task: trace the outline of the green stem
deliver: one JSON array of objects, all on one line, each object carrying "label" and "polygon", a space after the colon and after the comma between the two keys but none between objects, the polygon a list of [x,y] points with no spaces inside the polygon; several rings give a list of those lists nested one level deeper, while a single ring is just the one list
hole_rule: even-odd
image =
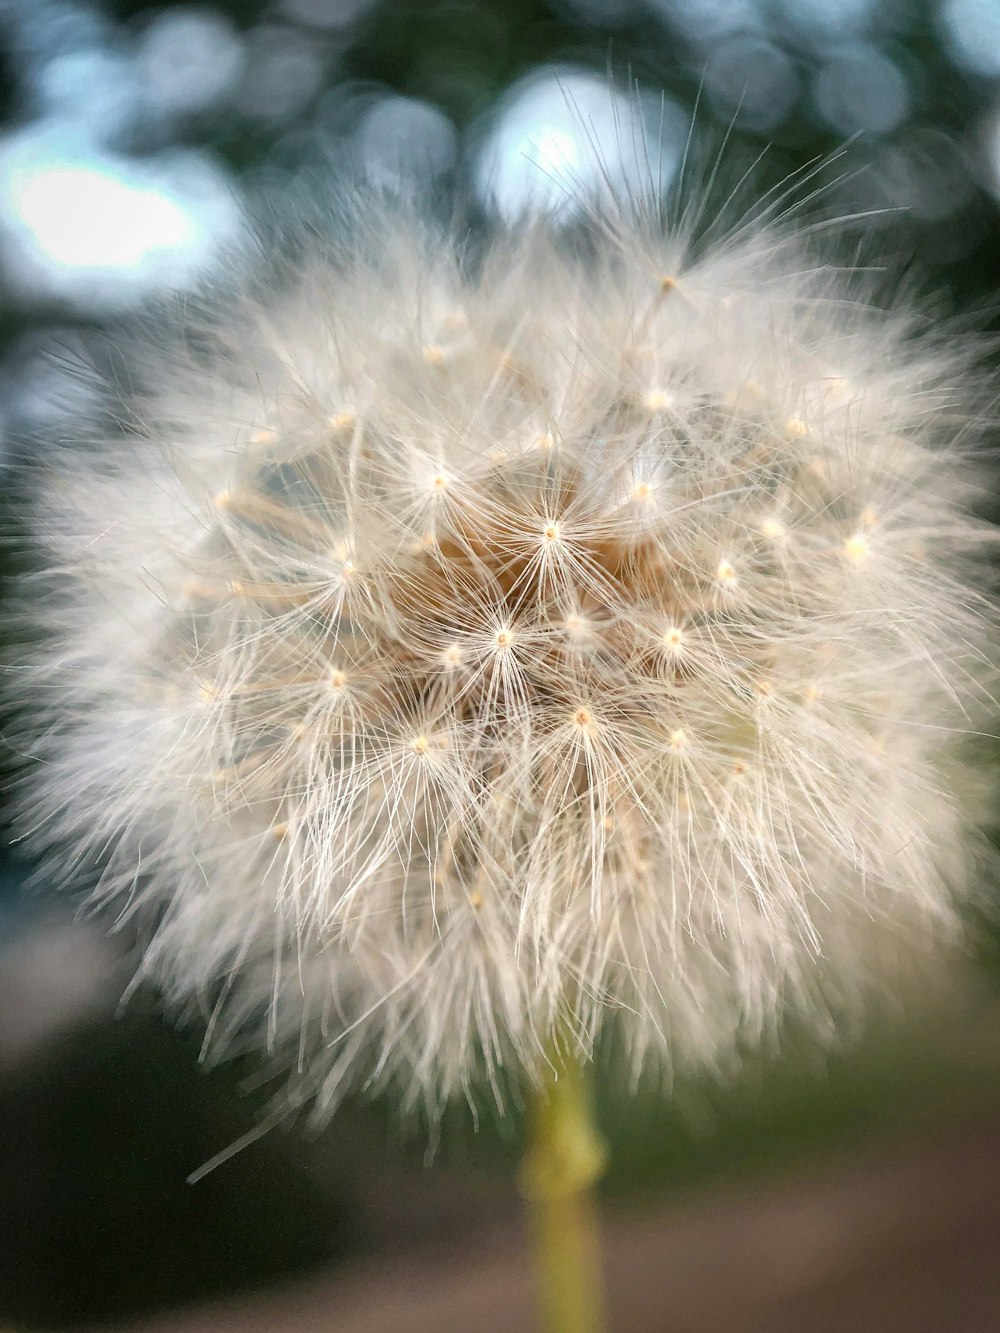
[{"label": "green stem", "polygon": [[534,1094],[529,1110],[529,1144],[522,1163],[520,1186],[528,1206],[537,1262],[542,1330],[546,1333],[602,1333],[605,1327],[602,1270],[598,1212],[592,1187],[604,1173],[607,1157],[605,1144],[595,1127],[586,1073],[579,1063],[560,1046],[553,1050],[544,1084]]}]

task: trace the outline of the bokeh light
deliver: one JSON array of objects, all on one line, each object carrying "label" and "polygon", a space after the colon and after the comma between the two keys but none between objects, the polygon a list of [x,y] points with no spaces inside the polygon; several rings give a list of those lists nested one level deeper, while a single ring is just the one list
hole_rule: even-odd
[{"label": "bokeh light", "polygon": [[355,132],[354,145],[358,159],[375,182],[385,186],[432,184],[452,168],[456,159],[458,144],[455,128],[444,112],[427,102],[398,96],[373,97]]},{"label": "bokeh light", "polygon": [[704,83],[710,101],[723,118],[737,117],[744,128],[760,131],[770,130],[781,123],[788,115],[798,99],[801,88],[801,79],[795,64],[787,52],[759,35],[741,34],[720,40],[714,47],[706,65]]},{"label": "bokeh light", "polygon": [[511,88],[488,118],[476,161],[476,182],[481,197],[511,221],[535,210],[557,214],[577,209],[609,190],[619,194],[647,192],[651,186],[662,192],[677,172],[690,119],[676,102],[647,93],[622,92],[589,70],[563,66],[532,73]]},{"label": "bokeh light", "polygon": [[948,47],[957,63],[978,74],[989,76],[1000,76],[1000,0],[944,0],[940,13],[940,23]]},{"label": "bokeh light", "polygon": [[860,43],[830,52],[819,69],[812,88],[819,113],[831,128],[847,136],[865,132],[875,135],[884,135],[896,129],[907,119],[910,109],[910,93],[906,78],[898,66],[886,55],[870,45]]},{"label": "bokeh light", "polygon": [[210,261],[220,244],[233,238],[238,226],[239,208],[223,172],[203,153],[178,151],[141,161],[70,145],[56,127],[44,125],[9,137],[0,144],[0,231],[5,235],[8,254],[17,258],[10,268],[10,282],[25,298],[35,294],[104,310],[118,308],[154,291],[183,284]]},{"label": "bokeh light", "polygon": [[142,31],[134,57],[136,72],[148,107],[153,115],[174,116],[202,112],[217,104],[232,90],[240,75],[244,58],[242,41],[232,24],[218,12],[172,9],[156,15]]}]

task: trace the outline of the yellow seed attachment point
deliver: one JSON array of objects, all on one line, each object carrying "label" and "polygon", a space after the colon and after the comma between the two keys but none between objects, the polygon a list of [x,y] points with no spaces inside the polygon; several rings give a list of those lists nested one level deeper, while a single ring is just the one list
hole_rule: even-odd
[{"label": "yellow seed attachment point", "polygon": [[792,416],[785,422],[785,433],[794,438],[800,438],[809,434],[809,427],[805,421],[801,418],[796,416]]},{"label": "yellow seed attachment point", "polygon": [[673,729],[669,734],[669,745],[672,750],[677,751],[684,749],[687,743],[687,734],[683,728],[678,727]]},{"label": "yellow seed attachment point", "polygon": [[454,670],[462,663],[462,653],[458,646],[453,644],[448,647],[442,655],[442,660],[447,670]]},{"label": "yellow seed attachment point", "polygon": [[735,582],[736,578],[736,572],[734,566],[726,559],[722,559],[717,566],[716,577],[721,584],[729,586]]},{"label": "yellow seed attachment point", "polygon": [[677,652],[682,648],[684,639],[683,631],[680,628],[672,627],[663,633],[662,639],[663,645],[672,652]]},{"label": "yellow seed attachment point", "polygon": [[844,555],[848,562],[855,565],[861,565],[866,561],[869,553],[869,546],[866,537],[858,532],[846,540],[843,549]]},{"label": "yellow seed attachment point", "polygon": [[670,409],[674,403],[673,395],[664,390],[652,390],[645,395],[643,402],[645,407],[649,412],[658,413]]},{"label": "yellow seed attachment point", "polygon": [[422,357],[425,363],[431,366],[439,368],[444,366],[447,358],[446,353],[442,347],[436,344],[427,344],[422,349]]},{"label": "yellow seed attachment point", "polygon": [[357,415],[352,411],[347,410],[329,415],[327,419],[327,424],[331,431],[340,434],[345,434],[354,429],[357,422]]},{"label": "yellow seed attachment point", "polygon": [[343,690],[346,686],[347,682],[347,674],[342,668],[335,668],[330,672],[329,681],[333,690],[338,692]]},{"label": "yellow seed attachment point", "polygon": [[513,632],[507,629],[502,629],[495,634],[494,642],[497,648],[504,649],[508,648],[513,643]]},{"label": "yellow seed attachment point", "polygon": [[661,275],[659,282],[661,293],[666,294],[672,292],[677,286],[677,278],[672,275]]},{"label": "yellow seed attachment point", "polygon": [[763,520],[760,525],[760,530],[764,536],[775,541],[779,541],[787,535],[787,531],[784,525],[777,518],[769,517]]},{"label": "yellow seed attachment point", "polygon": [[581,729],[589,728],[593,721],[593,714],[585,707],[580,707],[574,712],[573,719],[575,725]]},{"label": "yellow seed attachment point", "polygon": [[412,740],[412,748],[415,754],[419,756],[426,754],[429,749],[430,745],[429,739],[425,734],[421,734]]},{"label": "yellow seed attachment point", "polygon": [[251,444],[256,446],[267,445],[272,445],[277,442],[278,436],[274,430],[267,428],[257,428],[252,431],[249,438]]},{"label": "yellow seed attachment point", "polygon": [[465,310],[460,307],[454,307],[446,312],[442,318],[442,327],[448,332],[461,332],[468,327],[469,319]]},{"label": "yellow seed attachment point", "polygon": [[548,543],[553,543],[558,541],[560,537],[560,525],[556,522],[549,522],[543,529],[543,540]]}]

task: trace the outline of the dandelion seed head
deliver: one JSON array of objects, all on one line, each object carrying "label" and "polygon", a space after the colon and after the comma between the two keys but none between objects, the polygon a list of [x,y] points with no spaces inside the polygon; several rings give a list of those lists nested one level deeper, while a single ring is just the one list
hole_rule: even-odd
[{"label": "dandelion seed head", "polygon": [[26,781],[23,825],[52,865],[92,864],[100,898],[139,922],[146,941],[140,969],[177,1005],[211,1010],[210,1053],[254,1044],[301,1049],[295,1088],[325,1115],[355,1083],[390,1079],[432,1108],[504,1066],[536,1078],[551,1032],[569,1027],[584,1054],[613,1029],[638,1071],[688,1061],[716,1066],[798,1009],[819,1033],[879,981],[878,939],[952,937],[981,852],[953,743],[984,726],[998,677],[988,644],[997,613],[984,588],[988,529],[974,517],[976,405],[964,351],[918,327],[905,306],[878,312],[864,279],[819,261],[793,232],[754,224],[700,247],[659,229],[643,211],[602,214],[588,246],[571,246],[553,221],[496,237],[472,254],[453,236],[379,205],[361,210],[354,234],[334,245],[311,239],[279,273],[239,272],[129,340],[143,394],[110,402],[130,434],[55,452],[34,511],[40,568],[27,617],[47,635],[18,677],[36,705],[23,745],[42,760]]}]

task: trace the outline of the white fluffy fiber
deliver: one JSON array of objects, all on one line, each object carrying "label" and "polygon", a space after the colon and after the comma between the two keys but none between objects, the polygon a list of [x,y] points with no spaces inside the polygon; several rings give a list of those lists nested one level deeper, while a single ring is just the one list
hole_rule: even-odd
[{"label": "white fluffy fiber", "polygon": [[26,744],[38,759],[24,798],[24,827],[60,870],[101,869],[98,896],[144,931],[143,976],[210,1013],[210,1050],[248,1042],[298,1051],[299,1086],[328,1108],[355,1079],[399,1079],[407,1096],[436,1104],[501,1064],[531,1078],[554,1028],[571,1031],[585,1055],[608,1022],[638,1068],[683,1060],[712,1063],[771,1032],[790,1006],[827,1037],[835,1016],[851,1012],[909,938],[951,935],[975,874],[978,847],[959,791],[972,775],[949,750],[957,737],[982,729],[994,676],[984,648],[992,619],[970,461],[981,427],[965,379],[970,355],[901,302],[887,314],[869,306],[871,284],[838,268],[788,228],[749,223],[696,247],[640,211],[610,210],[576,238],[540,223],[478,246],[373,199],[361,202],[347,239],[301,242],[133,329],[109,403],[124,431],[84,430],[46,458],[34,518],[42,568],[28,592],[45,643],[19,675],[32,707]]}]

